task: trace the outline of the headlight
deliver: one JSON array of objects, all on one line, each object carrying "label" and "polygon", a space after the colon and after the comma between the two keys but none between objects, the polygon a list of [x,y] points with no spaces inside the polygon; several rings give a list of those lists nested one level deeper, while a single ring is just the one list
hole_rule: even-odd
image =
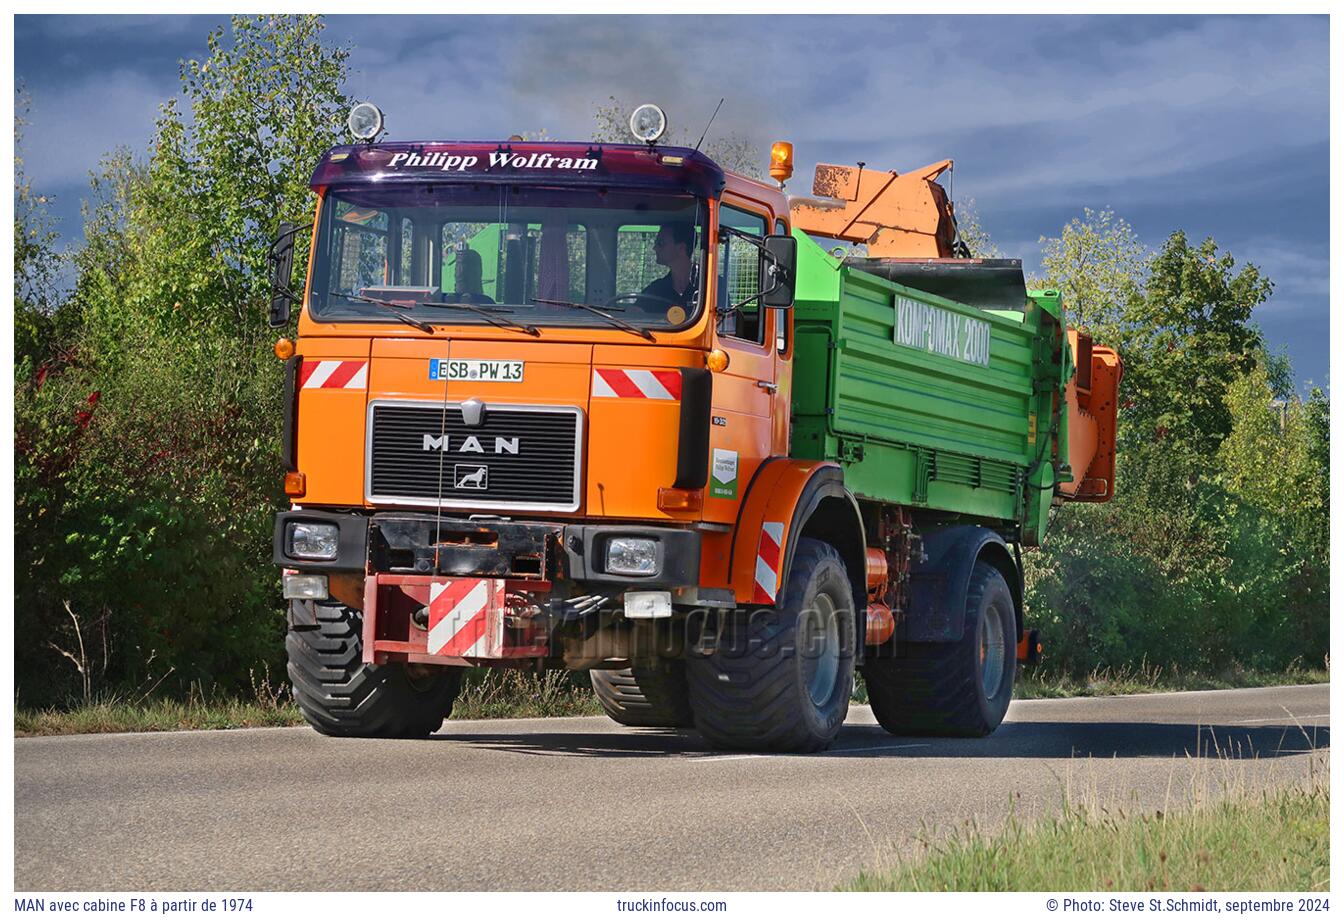
[{"label": "headlight", "polygon": [[359,140],[371,141],[383,129],[383,114],[375,104],[367,102],[360,102],[353,107],[348,118],[348,127],[351,133]]},{"label": "headlight", "polygon": [[665,133],[667,126],[667,121],[663,110],[656,105],[649,103],[638,106],[630,115],[630,129],[636,139],[647,144],[653,144]]},{"label": "headlight", "polygon": [[654,575],[657,570],[657,542],[651,539],[626,537],[615,537],[608,540],[606,548],[605,571],[610,574],[629,575]]},{"label": "headlight", "polygon": [[324,560],[335,559],[337,555],[339,529],[336,524],[304,522],[296,522],[289,525],[287,543],[287,555],[293,558]]}]

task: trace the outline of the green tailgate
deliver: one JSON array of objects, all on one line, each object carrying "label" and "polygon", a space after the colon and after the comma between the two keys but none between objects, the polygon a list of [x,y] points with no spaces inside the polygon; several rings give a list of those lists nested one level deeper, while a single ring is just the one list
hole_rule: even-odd
[{"label": "green tailgate", "polygon": [[1062,380],[1058,297],[1034,293],[1020,310],[983,310],[909,288],[840,263],[802,232],[794,232],[800,246],[796,301],[792,455],[802,458],[835,460],[843,465],[847,485],[858,497],[967,515],[1000,526],[1022,523],[1024,542],[1036,543],[1053,490],[1053,435]]}]

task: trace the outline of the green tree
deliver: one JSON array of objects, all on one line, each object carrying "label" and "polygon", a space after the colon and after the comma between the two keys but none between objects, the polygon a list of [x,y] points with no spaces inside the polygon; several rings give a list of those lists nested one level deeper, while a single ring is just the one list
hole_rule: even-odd
[{"label": "green tree", "polygon": [[1094,211],[1086,207],[1081,218],[1075,216],[1063,229],[1059,237],[1041,237],[1043,278],[1032,280],[1032,286],[1059,289],[1067,312],[1069,323],[1090,332],[1097,341],[1123,349],[1131,328],[1127,314],[1131,303],[1141,296],[1151,256],[1129,224],[1110,210]]},{"label": "green tree", "polygon": [[166,264],[146,293],[161,312],[180,301],[190,320],[216,327],[225,322],[228,334],[246,338],[264,326],[268,298],[267,249],[281,220],[310,220],[315,203],[307,185],[311,170],[324,150],[343,140],[344,120],[354,100],[343,93],[348,49],[327,47],[319,41],[324,25],[318,17],[234,17],[228,42],[222,29],[209,33],[207,59],[185,61],[181,67],[182,88],[190,110],[186,118],[176,99],[162,106],[146,183],[131,200],[135,221],[148,232],[147,248]]},{"label": "green tree", "polygon": [[1324,515],[1327,511],[1319,481],[1320,471],[1312,457],[1312,435],[1305,406],[1298,399],[1278,400],[1271,384],[1266,360],[1262,359],[1229,385],[1225,399],[1233,425],[1218,449],[1218,478],[1225,488],[1242,500],[1266,513],[1296,517],[1304,515]]},{"label": "green tree", "polygon": [[958,239],[966,245],[970,257],[991,259],[1004,258],[1003,254],[983,225],[973,197],[956,203],[956,214]]},{"label": "green tree", "polygon": [[1127,330],[1122,350],[1125,366],[1123,423],[1119,437],[1121,454],[1132,458],[1127,466],[1142,488],[1161,494],[1164,500],[1181,501],[1197,479],[1208,476],[1218,447],[1231,430],[1232,415],[1224,397],[1233,381],[1249,371],[1263,352],[1261,333],[1251,322],[1252,310],[1270,296],[1272,284],[1253,264],[1238,266],[1230,253],[1220,252],[1213,238],[1191,247],[1183,232],[1176,231],[1153,258],[1142,294],[1131,298],[1122,317]]},{"label": "green tree", "polygon": [[1099,666],[1152,665],[1207,670],[1253,666],[1280,668],[1298,658],[1319,665],[1328,641],[1328,402],[1318,393],[1305,404],[1293,397],[1292,370],[1285,356],[1267,354],[1251,314],[1273,288],[1253,265],[1240,265],[1210,239],[1193,247],[1182,232],[1173,233],[1158,253],[1149,254],[1126,223],[1111,213],[1086,211],[1056,238],[1044,240],[1044,283],[1061,288],[1072,321],[1092,330],[1098,342],[1119,347],[1126,366],[1122,384],[1116,499],[1104,506],[1062,508],[1042,550],[1027,559],[1027,592],[1033,615],[1043,623],[1054,666],[1081,674]]},{"label": "green tree", "polygon": [[[229,29],[209,33],[205,57],[181,64],[182,96],[163,105],[147,162],[140,166],[124,151],[109,157],[94,182],[74,296],[81,318],[75,359],[64,375],[16,392],[18,595],[17,633],[39,648],[47,636],[67,652],[74,642],[71,619],[101,626],[108,650],[99,670],[110,684],[125,687],[170,675],[165,688],[193,683],[246,687],[249,667],[279,658],[281,619],[277,574],[269,562],[270,526],[281,500],[278,456],[280,373],[267,328],[267,251],[280,219],[309,220],[314,205],[307,181],[322,151],[342,140],[347,50],[324,45],[319,17],[234,17]],[[19,660],[18,682],[31,701],[58,695],[66,661],[54,655]]]},{"label": "green tree", "polygon": [[1277,397],[1271,375],[1273,362],[1262,356],[1256,364],[1228,387],[1226,403],[1231,415],[1231,430],[1218,449],[1218,480],[1235,501],[1245,506],[1240,537],[1249,531],[1262,531],[1273,546],[1256,567],[1260,633],[1285,657],[1305,657],[1317,664],[1328,645],[1328,591],[1329,515],[1328,460],[1320,454],[1320,427],[1326,407],[1320,399],[1304,403],[1295,396]]},{"label": "green tree", "polygon": [[57,281],[62,262],[56,248],[59,236],[56,223],[49,210],[50,197],[35,192],[25,171],[22,153],[22,135],[31,107],[31,100],[20,82],[15,91],[14,149],[14,256],[15,356],[16,379],[29,376],[52,354],[61,324],[53,314],[57,305]]}]

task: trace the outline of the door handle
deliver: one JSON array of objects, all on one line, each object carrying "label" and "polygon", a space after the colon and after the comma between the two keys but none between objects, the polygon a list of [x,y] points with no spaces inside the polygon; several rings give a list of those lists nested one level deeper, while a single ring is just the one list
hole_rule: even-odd
[{"label": "door handle", "polygon": [[776,393],[778,389],[778,384],[776,383],[765,381],[756,381],[755,385],[772,394]]}]

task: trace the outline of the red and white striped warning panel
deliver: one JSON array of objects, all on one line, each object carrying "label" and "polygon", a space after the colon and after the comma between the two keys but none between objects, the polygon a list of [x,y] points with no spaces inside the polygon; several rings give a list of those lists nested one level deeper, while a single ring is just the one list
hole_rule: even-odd
[{"label": "red and white striped warning panel", "polygon": [[427,650],[429,654],[470,658],[502,658],[505,594],[505,582],[499,579],[458,578],[432,582],[430,586]]},{"label": "red and white striped warning panel", "polygon": [[782,522],[763,522],[759,540],[755,570],[755,581],[752,603],[774,603],[777,595],[780,569],[782,560],[782,539],[784,526]]},{"label": "red and white striped warning panel", "polygon": [[365,389],[367,382],[367,361],[328,360],[305,361],[301,364],[299,379],[301,389],[327,388],[332,389]]},{"label": "red and white striped warning panel", "polygon": [[619,398],[640,398],[678,401],[681,397],[682,379],[679,370],[661,370],[594,368],[592,390],[592,397]]}]

